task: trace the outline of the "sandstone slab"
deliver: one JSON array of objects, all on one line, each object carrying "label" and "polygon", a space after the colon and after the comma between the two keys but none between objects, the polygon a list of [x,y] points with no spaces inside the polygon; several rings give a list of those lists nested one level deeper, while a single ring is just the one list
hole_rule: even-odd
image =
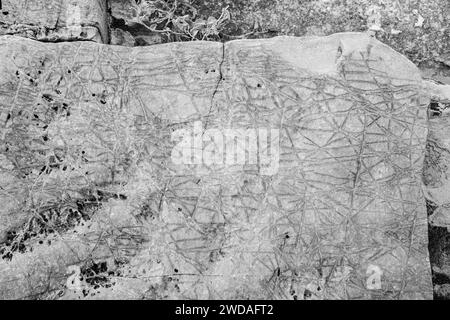
[{"label": "sandstone slab", "polygon": [[[0,297],[6,298],[52,297],[73,298],[127,298],[378,299],[430,299],[432,295],[425,200],[422,190],[422,172],[428,129],[427,111],[433,86],[422,81],[419,70],[403,56],[365,34],[351,33],[309,38],[280,37],[271,39],[233,41],[225,44],[209,42],[174,43],[133,49],[85,42],[49,44],[8,36],[0,38],[0,116],[2,120],[0,147],[0,198],[5,205],[0,208],[2,249]],[[205,151],[219,141],[211,139],[212,132],[260,132],[265,129],[272,133],[259,139],[255,149],[257,162],[206,163]],[[178,146],[193,153],[183,161],[173,155]],[[248,161],[252,155],[248,148],[241,149],[226,139],[225,150],[244,150]],[[268,154],[277,164],[271,167],[261,159]],[[197,148],[203,150],[202,159],[198,159]]]}]

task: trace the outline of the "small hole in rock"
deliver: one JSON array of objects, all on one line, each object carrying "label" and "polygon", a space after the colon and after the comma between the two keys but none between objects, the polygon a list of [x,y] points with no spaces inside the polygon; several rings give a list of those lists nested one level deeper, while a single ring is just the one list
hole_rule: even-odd
[{"label": "small hole in rock", "polygon": [[306,299],[312,297],[312,292],[310,290],[306,289],[305,288],[304,294],[304,298]]}]

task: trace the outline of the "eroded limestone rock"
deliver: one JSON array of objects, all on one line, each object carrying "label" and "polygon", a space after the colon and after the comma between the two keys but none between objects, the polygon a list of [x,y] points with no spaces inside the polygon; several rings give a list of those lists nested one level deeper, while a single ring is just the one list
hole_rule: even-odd
[{"label": "eroded limestone rock", "polygon": [[103,43],[109,43],[107,7],[106,0],[83,0],[79,1],[65,0],[3,0],[1,5],[0,24],[0,35],[18,35],[37,40],[53,42],[62,41],[85,40],[90,40]]},{"label": "eroded limestone rock", "polygon": [[[91,298],[264,298],[374,299],[378,298],[427,299],[432,297],[425,200],[422,190],[422,171],[427,135],[427,109],[432,85],[423,82],[417,68],[401,55],[364,34],[352,33],[310,38],[281,37],[265,40],[241,40],[224,44],[209,42],[176,43],[131,49],[85,42],[77,43],[45,44],[9,36],[0,39],[0,99],[1,135],[0,208],[2,251],[0,296],[4,298],[34,297]],[[260,137],[255,149],[244,148],[247,160],[256,151],[256,163],[235,163],[176,162],[173,157],[181,133],[195,132],[183,150],[207,150],[215,140],[195,140],[231,129],[257,133],[264,129],[278,133],[278,139]],[[267,154],[264,142],[278,145],[269,152],[277,162],[276,171],[265,172],[262,157]],[[235,143],[226,139],[225,151]]]}]

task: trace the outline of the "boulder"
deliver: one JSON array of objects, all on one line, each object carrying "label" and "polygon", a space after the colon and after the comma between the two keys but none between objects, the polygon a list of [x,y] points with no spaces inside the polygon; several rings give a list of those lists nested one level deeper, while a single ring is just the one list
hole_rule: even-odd
[{"label": "boulder", "polygon": [[0,37],[0,166],[0,200],[0,234],[3,240],[0,266],[1,298],[53,297],[72,298],[323,299],[432,299],[431,273],[428,252],[427,214],[422,182],[422,174],[428,131],[427,110],[432,97],[442,87],[422,81],[419,70],[403,56],[364,33],[345,33],[324,37],[280,37],[262,40],[243,40],[220,43],[199,41],[130,48],[83,42],[46,44],[10,36]]}]

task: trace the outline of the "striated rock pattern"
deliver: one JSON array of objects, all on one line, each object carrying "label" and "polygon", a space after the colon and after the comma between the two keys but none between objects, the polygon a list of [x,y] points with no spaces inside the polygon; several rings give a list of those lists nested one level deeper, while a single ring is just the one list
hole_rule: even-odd
[{"label": "striated rock pattern", "polygon": [[[0,37],[0,200],[0,241],[0,298],[76,298],[321,299],[428,299],[432,297],[425,199],[422,190],[422,171],[427,135],[427,109],[431,96],[416,67],[401,55],[364,34],[353,33],[311,38],[280,37],[267,40],[245,40],[226,43],[192,42],[133,48],[109,46],[89,42],[44,44],[11,36]],[[225,133],[228,129],[255,131],[263,129],[278,133],[277,147],[269,152],[277,161],[276,171],[265,172],[261,156],[266,153],[262,137],[258,138],[256,163],[218,165],[189,160],[182,163],[173,160],[179,142],[175,133],[194,131],[193,141],[200,137],[200,149],[205,150],[215,141],[204,138],[213,130]],[[226,141],[226,154],[238,146]]]},{"label": "striated rock pattern", "polygon": [[3,0],[0,5],[0,35],[16,35],[42,41],[53,42],[60,41],[89,40],[108,44],[109,38],[107,8],[107,4],[106,0],[81,0],[76,1],[64,0]]}]

